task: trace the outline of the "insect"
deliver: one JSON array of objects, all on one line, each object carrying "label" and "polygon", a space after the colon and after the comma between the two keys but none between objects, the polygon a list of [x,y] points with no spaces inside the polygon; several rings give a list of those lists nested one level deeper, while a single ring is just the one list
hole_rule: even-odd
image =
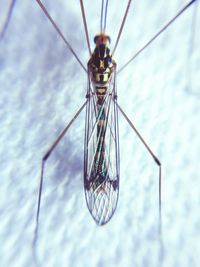
[{"label": "insect", "polygon": [[[90,56],[87,67],[85,67],[48,12],[40,0],[36,0],[38,4],[75,58],[85,72],[88,78],[88,85],[86,95],[86,100],[52,145],[44,156],[42,162],[36,220],[36,227],[38,227],[44,174],[45,164],[49,157],[80,113],[86,108],[85,134],[84,155],[84,187],[86,202],[90,213],[95,221],[99,225],[104,225],[112,218],[117,206],[119,191],[120,165],[119,146],[118,116],[118,112],[120,112],[146,148],[147,152],[151,155],[158,167],[158,173],[159,191],[158,195],[160,222],[161,220],[161,163],[121,107],[117,102],[116,75],[121,72],[164,31],[168,27],[188,8],[197,0],[192,0],[183,8],[148,42],[119,69],[114,59],[114,54],[118,45],[132,0],[128,0],[126,9],[113,50],[111,50],[110,45],[111,38],[106,34],[106,20],[107,16],[108,0],[102,0],[100,23],[100,31],[94,38],[95,47],[94,51],[91,51],[83,0],[80,0],[80,5],[87,43]],[[7,19],[3,27],[1,37],[3,36],[7,27],[13,8],[15,1],[12,1],[9,10]]]}]

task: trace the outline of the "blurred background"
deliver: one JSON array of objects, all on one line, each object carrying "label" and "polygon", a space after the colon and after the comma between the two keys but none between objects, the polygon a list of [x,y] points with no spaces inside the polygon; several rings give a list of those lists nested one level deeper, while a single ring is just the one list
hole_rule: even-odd
[{"label": "blurred background", "polygon": [[[118,101],[162,163],[163,171],[162,196],[163,220],[163,248],[158,235],[158,168],[123,117],[119,114],[121,171],[119,203],[115,214],[109,223],[101,228],[97,226],[90,215],[85,202],[83,187],[83,157],[85,112],[83,111],[52,155],[46,164],[37,244],[34,254],[32,248],[41,163],[42,157],[76,111],[84,101],[87,87],[87,77],[47,19],[36,1],[17,0],[6,32],[0,43],[0,137],[0,267],[25,267],[29,266],[70,267],[154,266],[174,267],[181,266],[199,266],[200,204],[200,177],[199,172],[200,152],[200,67],[200,36],[198,30],[200,23],[200,7],[193,5],[180,18],[117,77]],[[146,1],[133,1],[115,57],[119,68],[186,4],[186,0],[162,0]],[[50,0],[43,2],[63,33],[86,66],[89,58],[81,14],[79,1],[56,1]],[[126,6],[127,1],[110,1],[108,6],[107,33],[111,38],[111,49],[114,45]],[[101,1],[92,2],[87,0],[84,3],[92,49],[94,49],[93,37],[99,33],[100,23]],[[0,0],[0,27],[2,27],[10,4],[9,0]]]}]

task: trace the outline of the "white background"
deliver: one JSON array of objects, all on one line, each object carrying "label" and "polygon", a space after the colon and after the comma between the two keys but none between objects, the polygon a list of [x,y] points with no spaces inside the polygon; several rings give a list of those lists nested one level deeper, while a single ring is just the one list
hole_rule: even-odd
[{"label": "white background", "polygon": [[[163,252],[161,248],[157,232],[158,228],[158,169],[134,133],[121,116],[119,117],[121,166],[120,196],[116,213],[108,224],[102,227],[96,226],[87,209],[83,189],[83,169],[84,113],[78,118],[47,163],[41,209],[39,230],[35,256],[31,247],[34,231],[41,160],[43,155],[85,99],[87,84],[87,77],[50,24],[35,1],[17,1],[6,35],[0,44],[0,229],[0,267],[9,267],[46,266],[51,267],[74,266],[94,267],[131,266],[161,266],[172,267],[199,266],[200,204],[200,136],[200,73],[199,69],[200,57],[200,42],[199,37],[200,13],[197,17],[195,28],[192,22],[195,6],[186,11],[172,26],[125,70],[117,77],[118,85],[118,101],[161,161],[163,168],[162,202],[163,212]],[[133,1],[125,27],[115,57],[119,67],[124,63],[170,19],[187,2],[182,0],[155,1]],[[44,1],[49,11],[86,66],[88,58],[88,53],[78,1],[52,1]],[[127,1],[110,1],[108,14],[107,31],[114,44]],[[94,49],[93,36],[99,33],[100,13],[100,1],[87,1],[85,5],[91,44]],[[7,11],[8,1],[1,1],[1,22]],[[196,32],[193,49],[190,53],[192,28]]]}]

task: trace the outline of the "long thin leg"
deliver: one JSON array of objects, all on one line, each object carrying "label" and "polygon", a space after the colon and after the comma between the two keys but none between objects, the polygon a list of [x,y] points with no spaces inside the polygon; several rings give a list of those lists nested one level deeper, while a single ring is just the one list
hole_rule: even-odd
[{"label": "long thin leg", "polygon": [[6,31],[10,20],[12,15],[13,10],[16,0],[12,0],[10,4],[10,7],[9,7],[5,22],[4,23],[0,33],[0,40],[2,39]]},{"label": "long thin leg", "polygon": [[131,0],[129,0],[127,6],[123,19],[122,23],[121,24],[119,32],[117,38],[115,45],[113,50],[112,55],[114,55],[114,53],[117,47],[121,34],[123,30],[124,25],[126,20],[129,9],[130,8]]},{"label": "long thin leg", "polygon": [[136,54],[135,52],[135,55],[131,57],[129,61],[128,61],[119,69],[117,73],[119,74],[120,73],[140,54],[141,54],[141,52],[145,50],[154,40],[170,26],[180,15],[196,1],[198,0],[192,0],[178,12],[166,25],[149,40]]},{"label": "long thin leg", "polygon": [[151,149],[147,144],[139,132],[128,117],[127,116],[120,106],[119,106],[117,102],[116,103],[116,104],[120,111],[127,121],[131,127],[135,132],[147,150],[153,158],[157,165],[158,165],[159,169],[159,223],[159,233],[161,233],[161,201],[161,163],[157,157],[155,155]]},{"label": "long thin leg", "polygon": [[36,0],[39,5],[47,17],[50,21],[51,23],[58,33],[63,40],[65,44],[66,44],[68,48],[74,56],[78,62],[84,70],[86,73],[87,71],[85,67],[81,61],[78,56],[75,52],[72,47],[66,39],[58,27],[53,19],[48,12],[44,6],[41,2],[40,0]]},{"label": "long thin leg", "polygon": [[56,140],[48,150],[44,156],[43,156],[42,160],[41,171],[40,182],[38,198],[37,212],[36,219],[36,233],[37,235],[38,224],[39,220],[40,206],[42,190],[43,182],[43,176],[44,172],[45,164],[50,155],[55,148],[66,133],[67,131],[78,116],[86,105],[88,100],[86,100],[84,104],[81,107],[76,113],[75,115],[68,124],[58,137]]},{"label": "long thin leg", "polygon": [[82,15],[84,26],[86,37],[87,42],[90,56],[92,55],[90,54],[92,54],[89,40],[89,36],[88,32],[86,19],[84,5],[83,6],[83,2],[84,1],[80,0],[81,9]]}]

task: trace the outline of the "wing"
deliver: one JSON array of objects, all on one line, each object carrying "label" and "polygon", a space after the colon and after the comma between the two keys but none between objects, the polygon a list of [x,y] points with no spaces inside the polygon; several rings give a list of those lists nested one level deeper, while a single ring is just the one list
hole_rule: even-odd
[{"label": "wing", "polygon": [[89,82],[88,95],[89,99],[87,107],[86,116],[85,138],[84,159],[84,181],[85,195],[88,208],[92,216],[98,225],[102,225],[108,222],[114,213],[117,205],[119,190],[119,149],[118,126],[118,119],[117,108],[114,100],[115,90],[115,78],[113,77],[108,86],[108,87],[100,105],[98,99],[95,89],[89,77]]}]

